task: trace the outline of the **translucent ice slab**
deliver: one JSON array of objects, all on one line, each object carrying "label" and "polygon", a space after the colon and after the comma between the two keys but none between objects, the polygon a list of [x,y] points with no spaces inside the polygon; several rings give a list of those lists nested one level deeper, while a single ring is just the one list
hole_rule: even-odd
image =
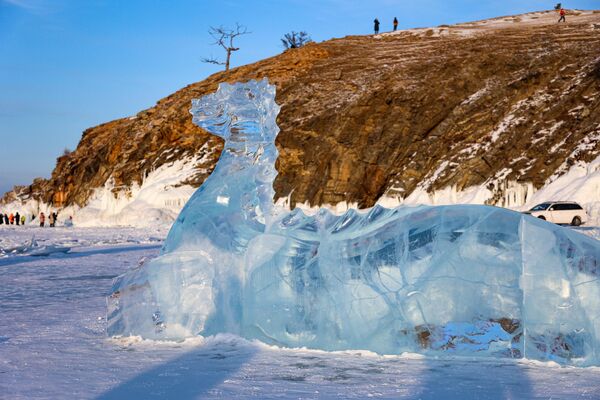
[{"label": "translucent ice slab", "polygon": [[575,365],[600,365],[600,247],[597,241],[569,230],[513,211],[487,206],[406,207],[387,209],[377,206],[364,212],[350,211],[338,217],[323,209],[315,216],[306,216],[299,210],[284,212],[273,207],[273,188],[277,150],[274,143],[277,134],[275,88],[265,81],[220,85],[218,92],[193,101],[192,113],[196,124],[225,139],[225,148],[213,173],[189,201],[174,224],[159,257],[116,279],[109,301],[108,335],[136,335],[158,339],[179,339],[190,336],[228,332],[282,346],[303,346],[327,350],[364,349],[390,354],[411,352],[539,359]]}]

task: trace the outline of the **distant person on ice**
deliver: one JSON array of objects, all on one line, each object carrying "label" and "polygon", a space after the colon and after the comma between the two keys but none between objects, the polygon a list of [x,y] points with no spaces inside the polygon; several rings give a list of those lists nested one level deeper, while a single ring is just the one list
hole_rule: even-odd
[{"label": "distant person on ice", "polygon": [[564,9],[562,7],[559,12],[560,16],[558,23],[563,22],[567,23],[566,22],[566,18],[565,17],[566,13]]},{"label": "distant person on ice", "polygon": [[41,211],[39,218],[40,223],[40,227],[44,227],[45,221],[45,214],[42,212]]},{"label": "distant person on ice", "polygon": [[374,23],[374,33],[377,34],[379,33],[379,29],[380,23],[377,18],[375,18]]},{"label": "distant person on ice", "polygon": [[9,218],[7,214],[5,212],[4,217],[4,223],[7,225],[9,225]]},{"label": "distant person on ice", "polygon": [[21,216],[20,215],[18,212],[16,212],[15,217],[16,225],[20,225]]},{"label": "distant person on ice", "polygon": [[56,212],[52,212],[49,217],[49,225],[50,227],[54,227],[56,226],[57,218],[58,216]]},{"label": "distant person on ice", "polygon": [[14,214],[12,213],[10,213],[9,218],[10,224],[13,225],[14,225]]},{"label": "distant person on ice", "polygon": [[22,216],[21,217],[21,225],[25,225],[26,220],[26,216],[24,215]]},{"label": "distant person on ice", "polygon": [[398,21],[396,17],[395,17],[393,21],[393,31],[396,31],[398,26]]}]

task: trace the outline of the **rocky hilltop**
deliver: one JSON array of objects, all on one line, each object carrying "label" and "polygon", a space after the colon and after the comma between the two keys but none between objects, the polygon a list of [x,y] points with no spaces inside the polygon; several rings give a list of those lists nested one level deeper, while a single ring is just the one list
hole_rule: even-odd
[{"label": "rocky hilltop", "polygon": [[600,11],[571,11],[566,24],[558,25],[555,12],[542,12],[455,25],[335,39],[287,51],[269,59],[216,74],[200,82],[189,85],[134,116],[113,121],[85,130],[76,150],[59,158],[50,180],[39,179],[4,196],[4,201],[36,199],[55,206],[86,205],[95,189],[109,184],[116,196],[143,182],[148,173],[176,160],[191,159],[195,170],[178,184],[198,187],[208,175],[218,158],[222,143],[192,124],[189,111],[191,99],[215,91],[219,82],[233,82],[266,77],[277,86],[277,102],[283,106],[277,122],[281,129],[277,144],[280,152],[275,190],[280,197],[291,195],[291,201],[318,204],[351,201],[369,207],[383,195],[405,198],[416,193],[430,193],[449,187],[458,192],[480,185],[491,191],[487,203],[502,204],[507,202],[507,189],[512,185],[529,185],[537,189],[567,171],[577,161],[591,162],[600,152]]}]

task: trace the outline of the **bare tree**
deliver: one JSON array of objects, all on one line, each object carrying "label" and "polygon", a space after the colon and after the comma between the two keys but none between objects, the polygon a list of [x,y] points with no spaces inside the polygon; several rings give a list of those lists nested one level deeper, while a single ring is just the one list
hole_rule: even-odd
[{"label": "bare tree", "polygon": [[281,39],[283,46],[287,49],[293,48],[297,48],[301,47],[307,43],[311,42],[312,40],[308,34],[304,31],[298,32],[293,31],[285,34]]},{"label": "bare tree", "polygon": [[216,41],[212,44],[221,46],[226,52],[226,58],[224,62],[220,61],[213,57],[209,58],[203,58],[202,62],[220,65],[225,65],[225,71],[228,71],[230,67],[230,60],[232,52],[240,50],[236,46],[235,48],[233,42],[236,37],[250,33],[245,26],[236,23],[236,27],[232,29],[221,26],[215,28],[211,26],[208,32]]}]

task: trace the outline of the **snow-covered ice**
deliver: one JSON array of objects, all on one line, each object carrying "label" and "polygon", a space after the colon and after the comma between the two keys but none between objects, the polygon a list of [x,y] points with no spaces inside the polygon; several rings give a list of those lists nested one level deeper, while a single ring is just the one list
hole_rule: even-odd
[{"label": "snow-covered ice", "polygon": [[433,356],[450,355],[526,358],[580,366],[599,365],[600,356],[600,243],[574,231],[502,208],[474,206],[374,208],[363,213],[352,210],[338,217],[323,209],[312,217],[299,210],[288,213],[273,206],[277,127],[275,121],[279,108],[275,103],[275,88],[265,81],[220,86],[218,91],[193,102],[194,123],[225,139],[225,147],[214,172],[190,200],[171,229],[160,256],[118,279],[109,299],[108,334],[170,340],[229,333],[275,345],[330,350],[370,350],[380,354],[421,353]]},{"label": "snow-covered ice", "polygon": [[0,399],[133,399],[166,398],[180,399],[243,398],[362,398],[441,399],[526,399],[531,398],[598,399],[600,391],[600,368],[560,367],[556,364],[517,360],[453,358],[427,358],[414,354],[383,356],[364,351],[348,352],[327,352],[302,349],[282,349],[244,340],[236,336],[199,337],[180,342],[160,342],[131,338],[115,340],[106,337],[105,297],[110,291],[112,278],[135,266],[143,259],[157,256],[166,231],[123,228],[67,229],[51,229],[0,227],[0,245],[26,243],[34,234],[38,241],[51,245],[77,244],[70,253],[43,257],[13,256],[0,259]]}]

